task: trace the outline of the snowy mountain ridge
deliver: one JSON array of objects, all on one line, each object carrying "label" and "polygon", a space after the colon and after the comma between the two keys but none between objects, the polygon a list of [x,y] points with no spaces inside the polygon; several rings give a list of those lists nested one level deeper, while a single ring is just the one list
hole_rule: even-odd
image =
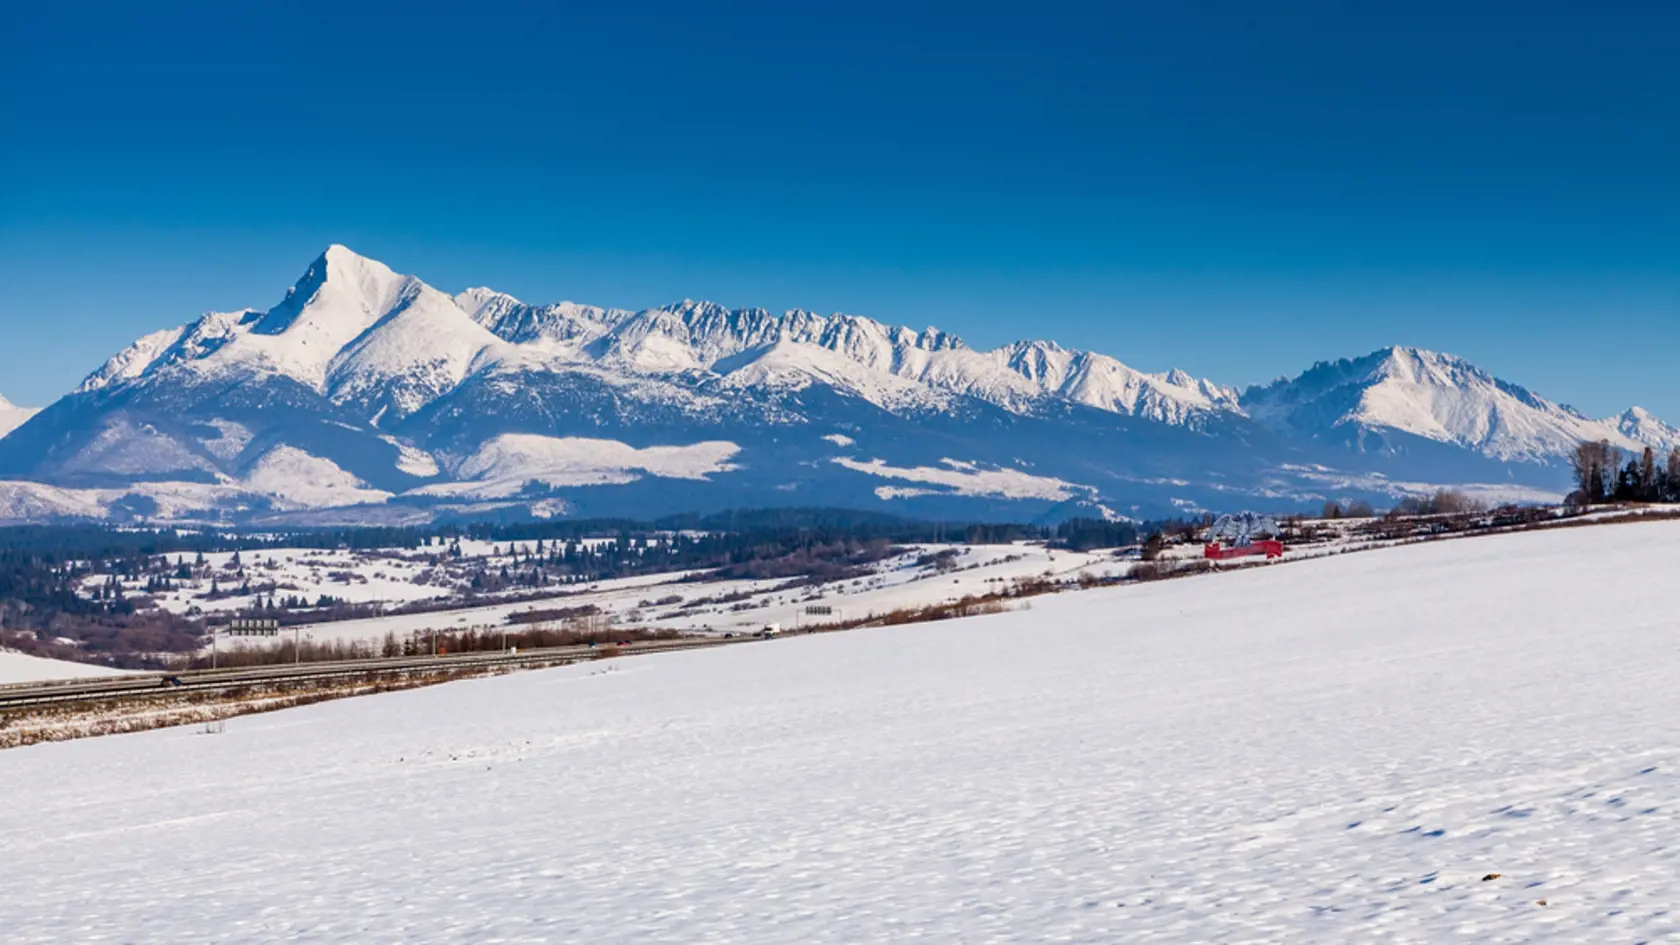
[{"label": "snowy mountain ridge", "polygon": [[1107,355],[1064,348],[1052,341],[1022,341],[989,351],[974,350],[957,337],[930,327],[920,332],[853,315],[727,307],[694,299],[641,312],[566,302],[537,306],[485,287],[448,295],[337,244],[327,250],[273,310],[207,314],[189,325],[148,335],[112,358],[77,389],[87,391],[161,377],[286,376],[340,404],[362,400],[394,419],[416,412],[478,372],[599,368],[621,376],[708,376],[734,388],[765,384],[795,389],[821,382],[889,409],[942,409],[951,394],[975,398],[1020,414],[1057,400],[1176,425],[1199,426],[1218,413],[1251,417],[1275,428],[1321,437],[1345,425],[1397,431],[1465,447],[1501,460],[1543,462],[1562,455],[1583,438],[1606,439],[1626,448],[1670,448],[1680,441],[1680,431],[1636,407],[1615,418],[1593,419],[1495,377],[1454,355],[1396,346],[1353,360],[1320,363],[1298,377],[1243,391],[1178,371],[1142,373]]},{"label": "snowy mountain ridge", "polygon": [[1637,407],[1611,419],[1591,419],[1449,355],[1402,347],[1314,366],[1300,376],[1242,390],[1180,372],[1144,373],[1106,355],[1033,339],[981,351],[934,327],[917,330],[854,315],[738,308],[693,299],[640,312],[565,302],[537,306],[485,287],[449,294],[334,244],[272,308],[208,313],[186,325],[146,335],[93,371],[76,390],[41,412],[17,412],[17,429],[0,441],[0,519],[214,517],[253,521],[349,506],[361,520],[409,521],[442,515],[626,514],[788,504],[872,507],[953,518],[1183,514],[1232,507],[1298,508],[1334,496],[1385,500],[1450,484],[1512,499],[1557,496],[1567,489],[1565,457],[1580,439],[1605,439],[1628,450],[1680,445],[1680,431]]},{"label": "snowy mountain ridge", "polygon": [[[591,366],[630,376],[710,375],[740,386],[754,378],[774,378],[790,386],[819,382],[839,387],[881,406],[939,409],[949,393],[978,398],[1018,413],[1055,398],[1170,423],[1192,423],[1199,414],[1235,408],[1238,392],[1176,371],[1162,375],[1140,372],[1104,355],[1072,351],[1048,342],[1023,342],[988,352],[973,351],[956,337],[930,327],[920,332],[853,315],[734,308],[693,300],[638,312],[569,303],[533,306],[493,290],[476,287],[452,297],[337,244],[323,254],[277,306],[267,312],[211,313],[184,327],[147,336],[115,356],[83,383],[82,392],[158,379],[200,380],[248,374],[286,377],[342,404],[359,400],[387,409],[393,418],[410,415],[461,383],[470,373],[508,367],[549,371]],[[807,349],[821,349],[852,363],[845,367]],[[772,362],[754,369],[761,356]]]},{"label": "snowy mountain ridge", "polygon": [[1638,407],[1612,418],[1594,419],[1497,378],[1457,356],[1414,348],[1391,347],[1357,359],[1319,363],[1300,376],[1246,391],[1239,402],[1252,418],[1272,427],[1317,437],[1395,431],[1472,450],[1503,461],[1543,463],[1566,456],[1582,440],[1607,440],[1625,449],[1640,450],[1646,446],[1665,451],[1680,443],[1676,430]]}]

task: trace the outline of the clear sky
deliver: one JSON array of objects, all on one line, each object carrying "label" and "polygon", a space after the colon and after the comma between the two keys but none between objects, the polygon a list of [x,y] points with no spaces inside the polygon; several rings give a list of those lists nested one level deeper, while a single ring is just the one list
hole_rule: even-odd
[{"label": "clear sky", "polygon": [[449,291],[486,284],[528,299],[643,307],[694,296],[736,305],[844,311],[956,332],[980,347],[1032,336],[1103,351],[1146,371],[1179,367],[1226,383],[1249,384],[1396,342],[1456,352],[1509,379],[1598,415],[1638,403],[1680,421],[1680,5],[1672,2],[1335,2],[983,3],[473,3],[450,4],[14,4],[0,29],[0,392],[21,403],[49,402],[132,338],[212,309],[272,306],[326,244],[340,242]]}]

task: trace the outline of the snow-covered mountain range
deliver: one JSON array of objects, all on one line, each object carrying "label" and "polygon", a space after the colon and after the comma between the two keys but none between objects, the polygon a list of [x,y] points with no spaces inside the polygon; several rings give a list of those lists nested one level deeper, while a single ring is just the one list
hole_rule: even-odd
[{"label": "snow-covered mountain range", "polygon": [[1309,437],[1328,437],[1356,449],[1396,449],[1396,435],[1407,435],[1468,449],[1498,460],[1554,465],[1584,439],[1607,440],[1629,451],[1649,446],[1664,453],[1680,445],[1680,432],[1637,406],[1613,418],[1595,419],[1492,376],[1458,357],[1408,348],[1391,348],[1356,359],[1317,364],[1298,377],[1251,389],[1242,396],[1239,407],[1259,422]]},{"label": "snow-covered mountain range", "polygon": [[1014,518],[1076,514],[1139,515],[1242,506],[1300,507],[1334,495],[1383,499],[1444,484],[1467,485],[1492,495],[1538,498],[1564,489],[1563,457],[1583,437],[1666,450],[1680,444],[1680,431],[1636,408],[1610,419],[1591,419],[1447,355],[1396,347],[1244,392],[1181,372],[1142,373],[1109,356],[1031,340],[984,352],[932,327],[918,331],[850,315],[734,308],[693,301],[637,312],[569,303],[532,305],[486,288],[450,295],[335,244],[272,309],[214,313],[141,339],[94,371],[75,391],[35,416],[0,412],[21,422],[0,444],[0,520],[62,517],[324,521],[418,521],[440,516],[630,514],[773,505],[881,507],[907,514]]}]

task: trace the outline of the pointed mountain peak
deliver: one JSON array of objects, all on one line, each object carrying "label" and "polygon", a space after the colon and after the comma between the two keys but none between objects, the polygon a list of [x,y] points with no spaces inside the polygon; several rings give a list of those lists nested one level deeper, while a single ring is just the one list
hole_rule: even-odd
[{"label": "pointed mountain peak", "polygon": [[406,293],[420,284],[415,278],[396,273],[383,263],[358,254],[341,244],[331,244],[308,268],[296,284],[289,289],[281,303],[269,311],[254,330],[259,334],[279,334],[291,328],[307,308],[328,318],[366,324],[392,309]]},{"label": "pointed mountain peak", "polygon": [[1441,359],[1458,360],[1455,356],[1432,349],[1413,345],[1390,345],[1380,349],[1378,353],[1394,356],[1407,357],[1422,360],[1437,360]]},{"label": "pointed mountain peak", "polygon": [[383,263],[355,252],[342,244],[331,244],[311,268],[319,268],[324,279],[330,283],[348,283],[364,295],[374,295],[386,290],[393,284],[405,281],[410,278],[396,273]]},{"label": "pointed mountain peak", "polygon": [[405,281],[408,277],[401,276],[379,261],[361,255],[341,244],[334,243],[313,261],[301,277],[288,291],[282,305],[294,304],[300,307],[322,290],[323,286],[332,285],[340,295],[348,293],[364,296],[380,296],[392,286]]},{"label": "pointed mountain peak", "polygon": [[1410,383],[1449,387],[1461,387],[1470,382],[1490,382],[1494,380],[1489,374],[1464,359],[1454,355],[1412,346],[1391,346],[1379,350],[1353,363],[1357,365],[1369,365],[1369,377],[1373,380],[1392,379]]},{"label": "pointed mountain peak", "polygon": [[372,263],[376,265],[384,265],[358,253],[341,243],[334,243],[329,245],[320,257],[335,265],[350,265],[360,263]]},{"label": "pointed mountain peak", "polygon": [[1633,406],[1612,421],[1621,434],[1637,444],[1651,447],[1664,453],[1680,447],[1680,429],[1666,422],[1640,407]]},{"label": "pointed mountain peak", "polygon": [[1446,356],[1431,350],[1412,346],[1392,345],[1379,349],[1370,356],[1380,362],[1391,363],[1420,364],[1430,364],[1456,360],[1450,356]]}]

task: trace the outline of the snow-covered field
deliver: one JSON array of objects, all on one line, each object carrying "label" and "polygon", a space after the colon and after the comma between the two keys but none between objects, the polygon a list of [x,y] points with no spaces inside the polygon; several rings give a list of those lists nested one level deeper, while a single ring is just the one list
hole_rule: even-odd
[{"label": "snow-covered field", "polygon": [[[566,596],[522,603],[502,603],[470,608],[307,625],[302,631],[311,640],[379,640],[391,632],[400,637],[429,630],[501,627],[510,615],[523,611],[594,606],[616,627],[672,629],[687,633],[752,632],[772,623],[786,629],[865,618],[909,608],[919,608],[1000,591],[1017,581],[1046,578],[1062,581],[1076,580],[1082,573],[1101,578],[1124,574],[1129,566],[1108,552],[1053,551],[1038,543],[991,545],[921,545],[872,565],[868,576],[790,589],[787,579],[683,581],[690,572],[675,572],[598,582],[570,589]],[[948,569],[918,563],[919,559],[942,552],[955,555]],[[810,608],[827,608],[823,613],[809,613]]]},{"label": "snow-covered field", "polygon": [[119,674],[123,671],[101,666],[39,657],[0,648],[0,684],[18,683],[100,676]]},{"label": "snow-covered field", "polygon": [[[157,606],[176,614],[225,613],[249,610],[253,604],[295,596],[313,605],[324,595],[351,604],[381,603],[392,606],[457,597],[468,589],[473,572],[493,573],[505,568],[528,572],[534,543],[495,543],[468,538],[446,542],[434,538],[435,543],[422,548],[344,549],[280,548],[241,552],[219,552],[202,555],[182,554],[163,556],[188,568],[190,577],[172,577],[169,588],[147,590],[148,576],[130,577],[121,582],[126,595],[147,594]],[[107,582],[109,575],[95,574],[83,579],[79,592],[88,597]],[[596,547],[613,539],[593,538],[576,542],[581,546]],[[528,594],[542,589],[519,585],[504,594]],[[452,543],[462,553],[457,558],[446,553]],[[544,585],[558,594],[569,589],[560,585]],[[657,580],[668,580],[681,575],[667,574]]]},{"label": "snow-covered field", "polygon": [[[509,615],[524,611],[574,608],[594,604],[615,615],[635,611],[638,601],[648,598],[652,590],[678,581],[686,572],[671,572],[602,581],[580,586],[563,596],[545,598],[534,602],[496,603],[455,609],[311,624],[299,628],[305,639],[317,641],[377,641],[392,633],[400,638],[430,630],[463,630],[506,626]],[[694,587],[714,588],[722,584],[705,584]]]},{"label": "snow-covered field", "polygon": [[[253,604],[296,597],[311,605],[324,596],[352,604],[383,604],[389,609],[418,602],[462,603],[446,609],[307,624],[299,632],[310,641],[379,641],[392,633],[401,638],[428,631],[502,628],[516,612],[594,606],[605,621],[622,628],[668,629],[688,633],[753,632],[771,623],[786,627],[849,621],[996,592],[1015,582],[1043,578],[1067,582],[1085,575],[1114,578],[1129,568],[1110,551],[1076,552],[1050,550],[1040,544],[959,545],[937,544],[910,546],[905,553],[874,563],[863,576],[791,589],[789,579],[687,581],[695,572],[675,571],[571,585],[513,586],[502,592],[482,594],[468,607],[462,597],[474,572],[529,571],[534,542],[498,543],[465,539],[455,542],[461,556],[446,555],[447,545],[372,550],[281,548],[252,551],[173,556],[188,576],[171,575],[168,587],[149,586],[153,575],[131,576],[121,581],[126,596],[146,595],[159,607],[177,614],[225,616],[248,610]],[[111,577],[96,573],[82,580],[80,592],[89,597],[103,589]],[[953,556],[945,568],[918,562],[941,552]],[[613,538],[590,538],[578,543],[593,547],[611,543]]]},{"label": "snow-covered field", "polygon": [[465,942],[1639,942],[1680,937],[1680,583],[1680,524],[1652,523],[1434,543],[1219,576],[1039,598],[1028,611],[930,625],[812,636],[515,675],[236,719],[218,736],[181,729],[29,747],[0,754],[0,924],[8,943]]}]

